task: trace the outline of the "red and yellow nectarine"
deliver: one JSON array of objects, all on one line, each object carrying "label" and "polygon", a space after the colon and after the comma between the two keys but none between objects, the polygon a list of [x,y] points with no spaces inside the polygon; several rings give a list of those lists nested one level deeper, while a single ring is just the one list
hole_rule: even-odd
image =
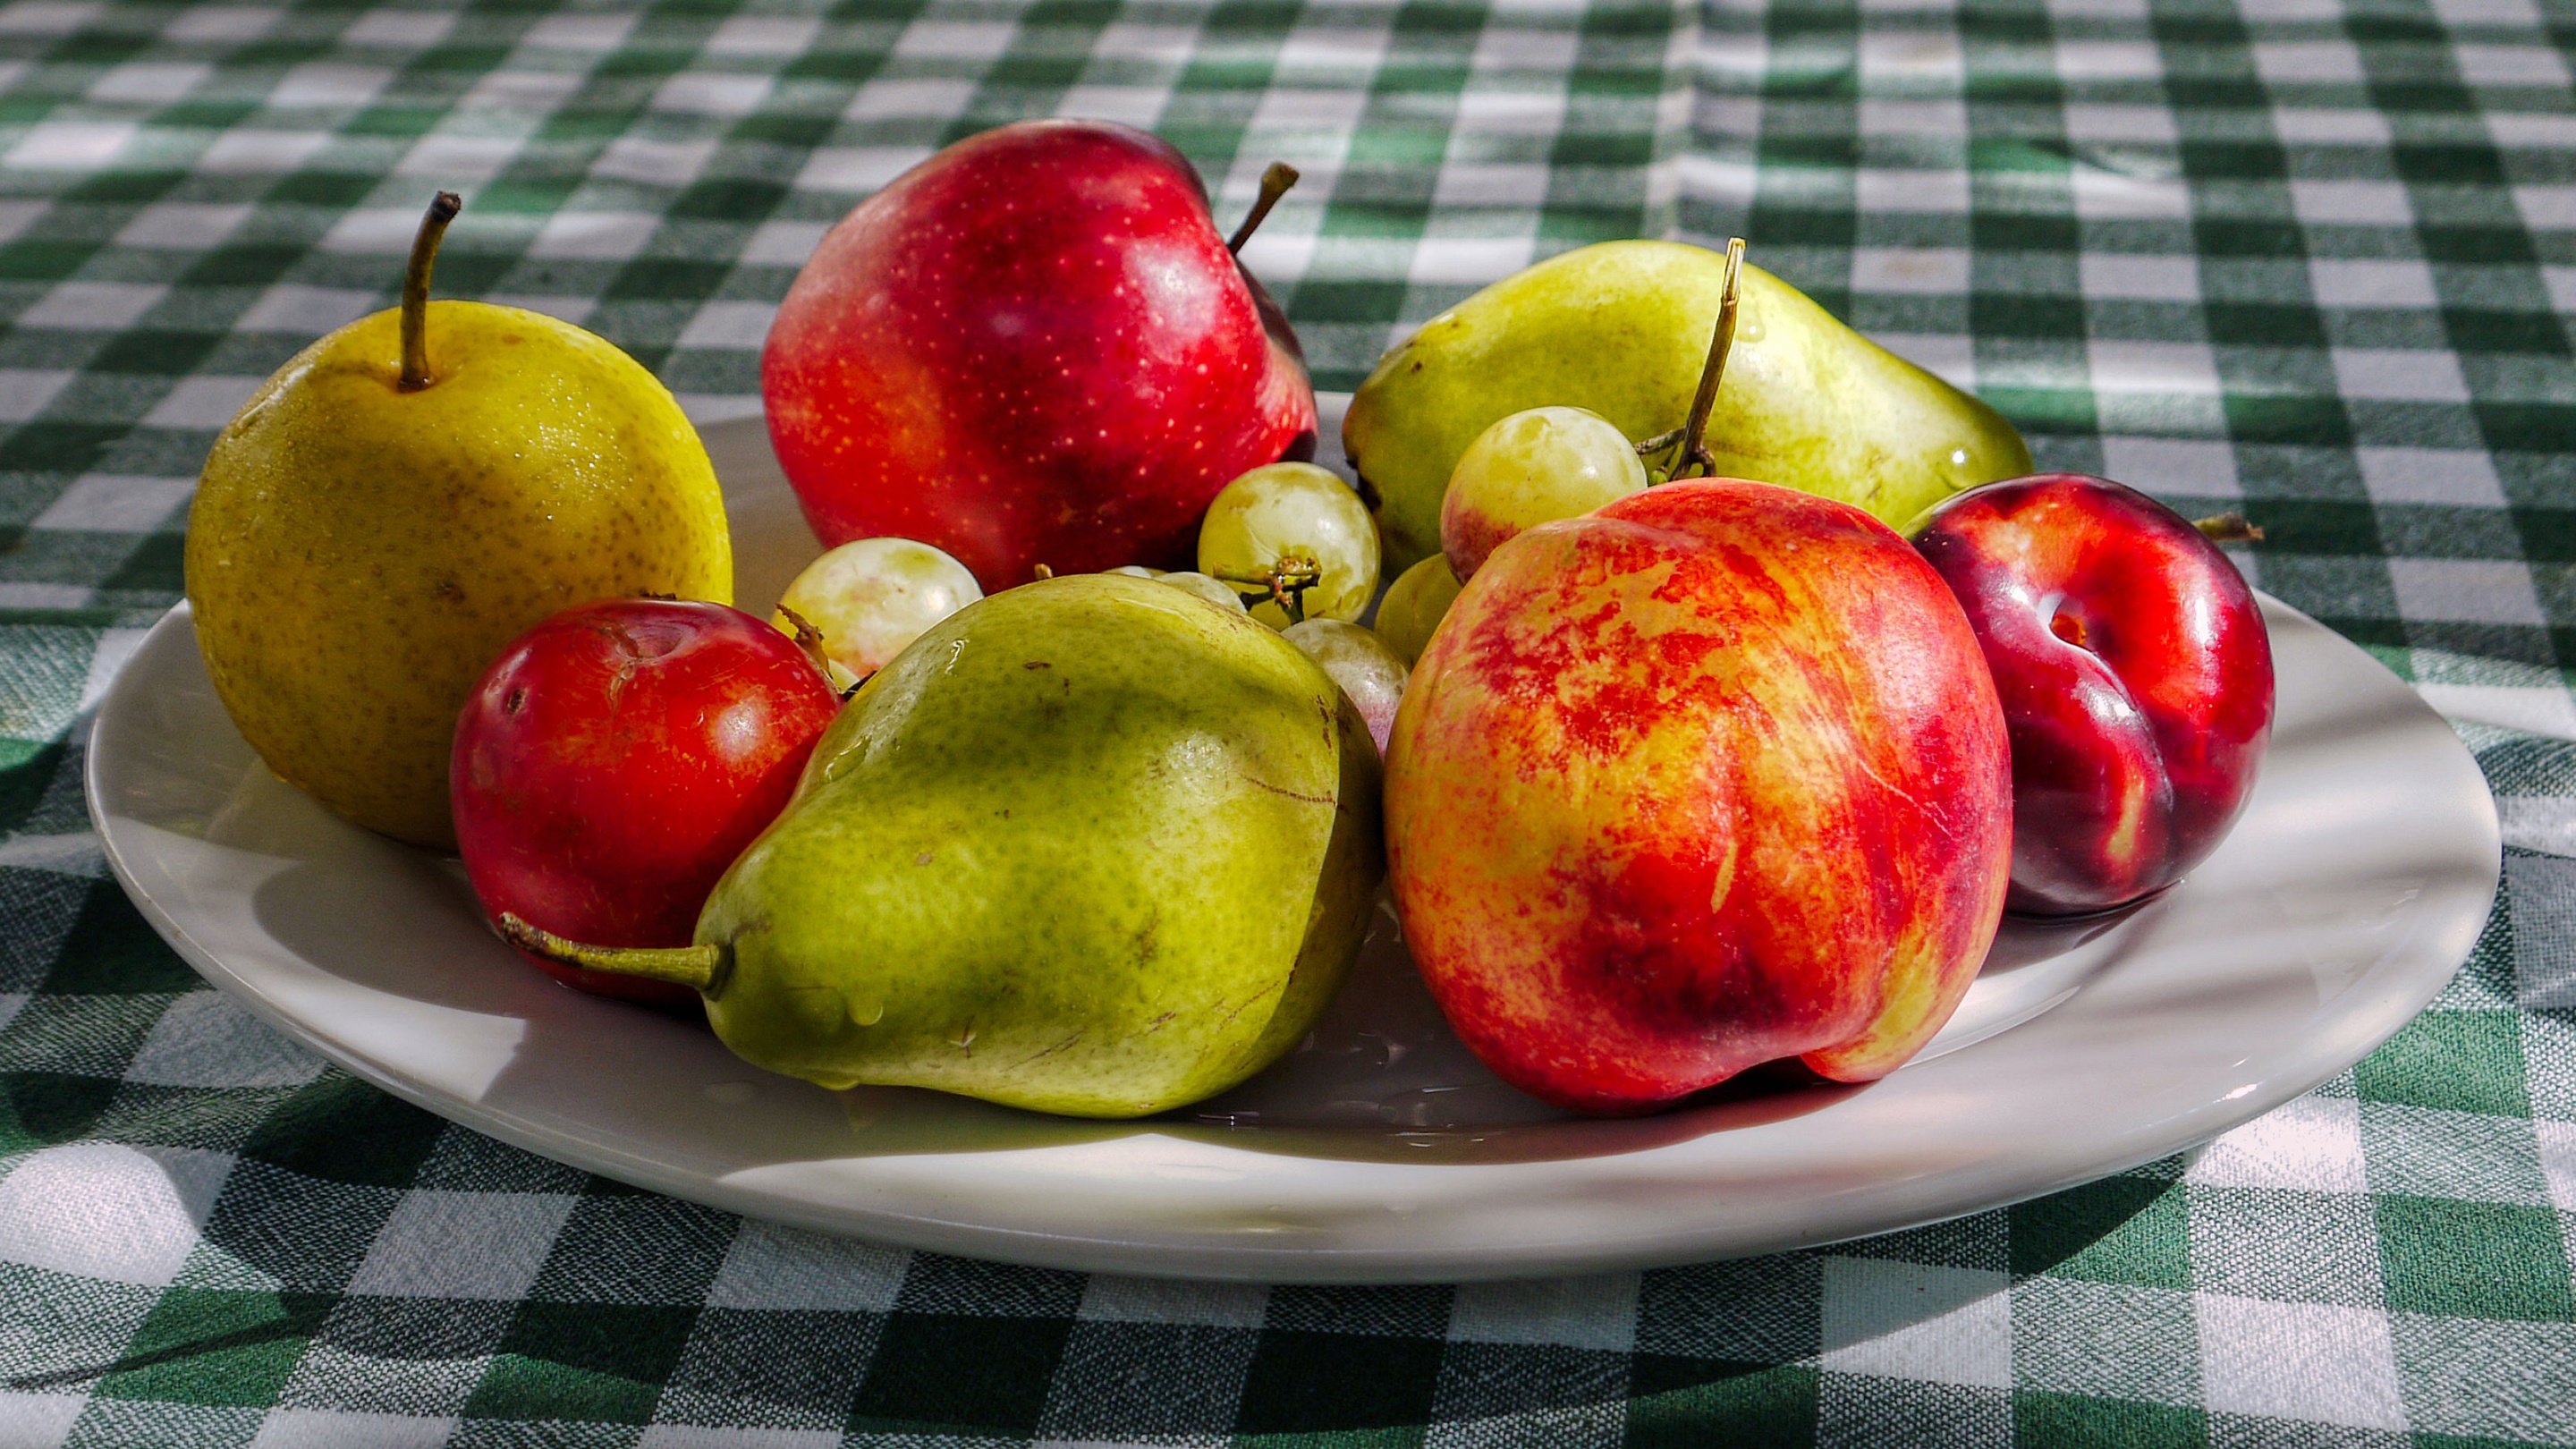
[{"label": "red and yellow nectarine", "polygon": [[1389,744],[1385,799],[1390,866],[1403,927],[1422,974],[1462,1039],[1503,1078],[1542,1099],[1592,1113],[1655,1109],[1761,1063],[1794,1056],[1833,1080],[1870,1081],[1907,1061],[1949,1017],[1977,972],[2001,914],[2010,860],[2010,777],[2004,720],[1973,632],[1944,582],[1900,536],[1853,506],[1763,483],[1703,478],[1664,485],[1520,534],[1496,549],[1460,595],[1416,666]]}]

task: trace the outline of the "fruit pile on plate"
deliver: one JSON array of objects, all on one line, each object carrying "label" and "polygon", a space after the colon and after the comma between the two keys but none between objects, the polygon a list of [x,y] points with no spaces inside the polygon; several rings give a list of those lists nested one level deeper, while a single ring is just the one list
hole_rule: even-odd
[{"label": "fruit pile on plate", "polygon": [[1184,1106],[1245,1080],[1297,1044],[1340,986],[1385,887],[1420,971],[1463,1041],[1514,1086],[1588,1113],[1652,1111],[1766,1062],[1862,1082],[1907,1061],[1957,1007],[2007,909],[2067,915],[2114,909],[2165,889],[2213,849],[2244,805],[2273,714],[2269,644],[2251,593],[2208,532],[2118,483],[2034,471],[2011,424],[1728,251],[1624,241],[1559,255],[1466,300],[1386,355],[1353,399],[1341,435],[1355,481],[1314,464],[1319,419],[1298,339],[1235,253],[1296,175],[1282,166],[1229,240],[1187,160],[1152,135],[1098,122],[1009,125],[948,147],[861,205],[825,238],[782,305],[762,363],[772,443],[825,551],[762,620],[730,608],[730,547],[712,468],[667,391],[607,342],[531,312],[427,297],[449,195],[425,219],[400,306],[325,337],[283,367],[216,441],[190,519],[187,586],[211,680],[242,733],[276,772],[356,823],[429,848],[456,847],[497,930],[569,985],[694,1010],[746,1061],[819,1083],[927,1086],[1040,1110],[1119,1118]]}]

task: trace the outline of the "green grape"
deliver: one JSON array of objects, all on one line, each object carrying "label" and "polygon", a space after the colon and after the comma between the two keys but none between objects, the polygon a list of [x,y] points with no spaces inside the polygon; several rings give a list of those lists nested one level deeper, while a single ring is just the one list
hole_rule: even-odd
[{"label": "green grape", "polygon": [[1357,619],[1375,593],[1381,556],[1375,523],[1353,489],[1330,471],[1312,464],[1290,462],[1253,469],[1232,481],[1213,500],[1201,524],[1197,556],[1201,572],[1225,581],[1243,595],[1254,618],[1278,630],[1308,618]]},{"label": "green grape", "polygon": [[1632,442],[1605,418],[1582,408],[1552,406],[1517,412],[1494,423],[1469,444],[1454,466],[1441,511],[1441,543],[1453,573],[1462,581],[1472,576],[1488,554],[1506,540],[1537,524],[1578,516],[1650,485]]},{"label": "green grape", "polygon": [[1461,588],[1445,557],[1437,554],[1416,563],[1397,578],[1380,602],[1374,625],[1375,631],[1398,656],[1409,664],[1418,659]]},{"label": "green grape", "polygon": [[1358,625],[1330,619],[1311,619],[1285,629],[1283,637],[1313,658],[1357,708],[1382,756],[1408,679],[1406,665],[1377,633]]},{"label": "green grape", "polygon": [[1231,587],[1203,573],[1186,571],[1154,574],[1155,581],[1175,587],[1237,614],[1246,612],[1246,606]]},{"label": "green grape", "polygon": [[844,689],[879,670],[924,631],[983,595],[973,575],[951,555],[929,544],[892,537],[857,540],[828,551],[805,568],[786,589],[772,623],[791,636],[797,633],[790,612],[818,630],[835,687]]}]

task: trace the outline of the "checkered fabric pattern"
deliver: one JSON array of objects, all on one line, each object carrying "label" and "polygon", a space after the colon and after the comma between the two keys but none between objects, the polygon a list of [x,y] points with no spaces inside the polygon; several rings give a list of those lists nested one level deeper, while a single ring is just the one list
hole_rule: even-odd
[{"label": "checkered fabric pattern", "polygon": [[[836,9],[700,0],[643,10],[15,2],[0,24],[0,1446],[1115,1444],[2576,1444],[2576,545],[2575,10],[2551,0],[1681,0],[859,0]],[[2504,896],[2472,961],[2428,1013],[2350,1073],[2204,1150],[2017,1208],[1820,1252],[1572,1281],[1364,1290],[1158,1283],[995,1266],[795,1233],[583,1176],[403,1106],[287,1044],[191,975],[107,880],[77,792],[86,714],[147,623],[177,598],[184,505],[213,428],[309,338],[385,303],[425,194],[446,185],[469,198],[440,263],[441,286],[580,320],[653,366],[702,418],[756,409],[756,346],[797,265],[846,206],[940,144],[997,122],[1059,112],[1151,125],[1195,157],[1231,215],[1275,156],[1306,174],[1248,253],[1289,304],[1327,387],[1348,387],[1411,324],[1537,256],[1610,236],[1747,234],[1762,261],[1899,350],[1981,391],[2022,423],[2044,463],[2132,479],[2190,510],[2243,507],[2270,535],[2241,559],[2261,585],[2360,641],[2459,724],[2500,798],[2509,843]]]}]

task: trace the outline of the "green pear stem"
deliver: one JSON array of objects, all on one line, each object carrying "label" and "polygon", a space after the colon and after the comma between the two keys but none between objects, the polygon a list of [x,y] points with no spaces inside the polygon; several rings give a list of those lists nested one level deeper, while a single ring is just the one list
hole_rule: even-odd
[{"label": "green pear stem", "polygon": [[2220,543],[2245,542],[2262,542],[2265,536],[2264,529],[2252,522],[2241,512],[2231,511],[2217,515],[2194,520],[2194,526],[2212,541]]},{"label": "green pear stem", "polygon": [[1285,162],[1273,161],[1265,170],[1261,178],[1259,194],[1250,211],[1227,243],[1229,252],[1237,255],[1284,194],[1298,182],[1301,173]]},{"label": "green pear stem", "polygon": [[503,912],[495,923],[503,937],[518,948],[559,964],[683,985],[707,995],[718,994],[730,972],[730,952],[714,943],[678,948],[603,947],[574,942],[534,926],[510,912]]},{"label": "green pear stem", "polygon": [[401,391],[420,391],[431,384],[426,348],[425,323],[434,260],[445,231],[461,209],[461,199],[455,192],[439,191],[429,205],[417,232],[406,269],[400,305]]},{"label": "green pear stem", "polygon": [[1727,260],[1719,308],[1703,373],[1679,440],[1678,451],[1669,473],[1672,478],[1691,476],[1686,470],[1699,467],[1703,476],[1714,472],[1714,460],[1703,448],[1703,441],[1735,332],[1739,306],[1740,276],[1746,244],[1742,237],[1730,238],[1726,251]]}]

